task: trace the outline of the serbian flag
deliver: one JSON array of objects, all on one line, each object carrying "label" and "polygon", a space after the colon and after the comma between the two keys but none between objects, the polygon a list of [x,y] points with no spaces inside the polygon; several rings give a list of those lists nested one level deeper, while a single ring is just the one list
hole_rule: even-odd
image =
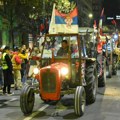
[{"label": "serbian flag", "polygon": [[69,12],[71,13],[66,14],[59,12],[56,8],[55,10],[55,6],[54,4],[53,11],[51,21],[49,31],[50,34],[61,33],[78,33],[78,11],[76,6],[73,10],[74,11]]}]

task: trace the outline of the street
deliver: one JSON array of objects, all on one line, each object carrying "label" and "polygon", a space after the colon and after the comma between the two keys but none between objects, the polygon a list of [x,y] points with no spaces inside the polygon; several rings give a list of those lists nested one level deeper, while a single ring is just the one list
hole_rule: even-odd
[{"label": "street", "polygon": [[90,105],[87,105],[86,107],[85,114],[81,117],[79,117],[75,116],[73,106],[73,95],[66,95],[62,98],[60,102],[59,101],[56,105],[50,104],[52,105],[44,104],[43,102],[39,97],[39,95],[36,95],[35,98],[35,102],[34,109],[32,114],[27,116],[24,116],[22,112],[21,113],[19,98],[20,94],[20,90],[18,90],[14,91],[15,94],[11,96],[4,96],[2,95],[2,91],[0,91],[0,119],[3,120],[39,120],[37,119],[46,120],[55,120],[70,119],[74,120],[72,119],[78,120],[76,119],[85,120],[120,120],[120,113],[119,115],[120,109],[120,71],[118,71],[117,76],[112,76],[111,80],[107,78],[107,84],[105,88],[98,88],[98,92],[96,102]]}]

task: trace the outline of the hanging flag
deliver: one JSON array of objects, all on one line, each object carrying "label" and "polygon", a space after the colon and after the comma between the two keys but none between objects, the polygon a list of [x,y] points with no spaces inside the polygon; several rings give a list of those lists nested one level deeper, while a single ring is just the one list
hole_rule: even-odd
[{"label": "hanging flag", "polygon": [[49,31],[50,34],[57,33],[78,33],[78,11],[76,6],[70,13],[67,14],[63,13],[62,13],[55,8],[55,6],[54,4],[52,15],[50,26]]}]

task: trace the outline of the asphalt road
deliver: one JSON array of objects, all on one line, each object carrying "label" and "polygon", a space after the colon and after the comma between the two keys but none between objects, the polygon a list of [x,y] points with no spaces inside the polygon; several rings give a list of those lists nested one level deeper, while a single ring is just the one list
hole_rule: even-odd
[{"label": "asphalt road", "polygon": [[35,97],[35,102],[34,109],[32,114],[28,116],[24,116],[22,112],[21,113],[19,98],[20,94],[20,90],[14,91],[15,94],[11,96],[3,96],[1,93],[3,91],[0,91],[0,116],[0,120],[39,120],[37,119],[46,120],[60,120],[64,119],[77,120],[120,120],[120,71],[118,71],[117,76],[113,76],[111,79],[107,79],[107,83],[106,87],[102,88],[99,88],[98,91],[96,102],[90,105],[86,106],[85,114],[81,117],[79,117],[75,116],[73,106],[73,95],[66,95],[62,98],[60,102],[55,105],[51,105],[45,104],[43,102],[39,97],[37,94]]}]

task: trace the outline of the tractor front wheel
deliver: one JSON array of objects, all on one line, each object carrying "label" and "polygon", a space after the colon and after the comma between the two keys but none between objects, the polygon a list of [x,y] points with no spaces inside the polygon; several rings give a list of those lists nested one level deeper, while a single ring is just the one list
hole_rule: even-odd
[{"label": "tractor front wheel", "polygon": [[20,97],[20,105],[21,111],[25,114],[23,115],[31,114],[33,109],[35,100],[35,96],[33,88],[28,85],[24,85],[26,86],[23,86]]},{"label": "tractor front wheel", "polygon": [[74,96],[74,111],[76,115],[81,116],[84,114],[86,102],[86,96],[84,87],[80,86],[79,85],[76,89]]}]

